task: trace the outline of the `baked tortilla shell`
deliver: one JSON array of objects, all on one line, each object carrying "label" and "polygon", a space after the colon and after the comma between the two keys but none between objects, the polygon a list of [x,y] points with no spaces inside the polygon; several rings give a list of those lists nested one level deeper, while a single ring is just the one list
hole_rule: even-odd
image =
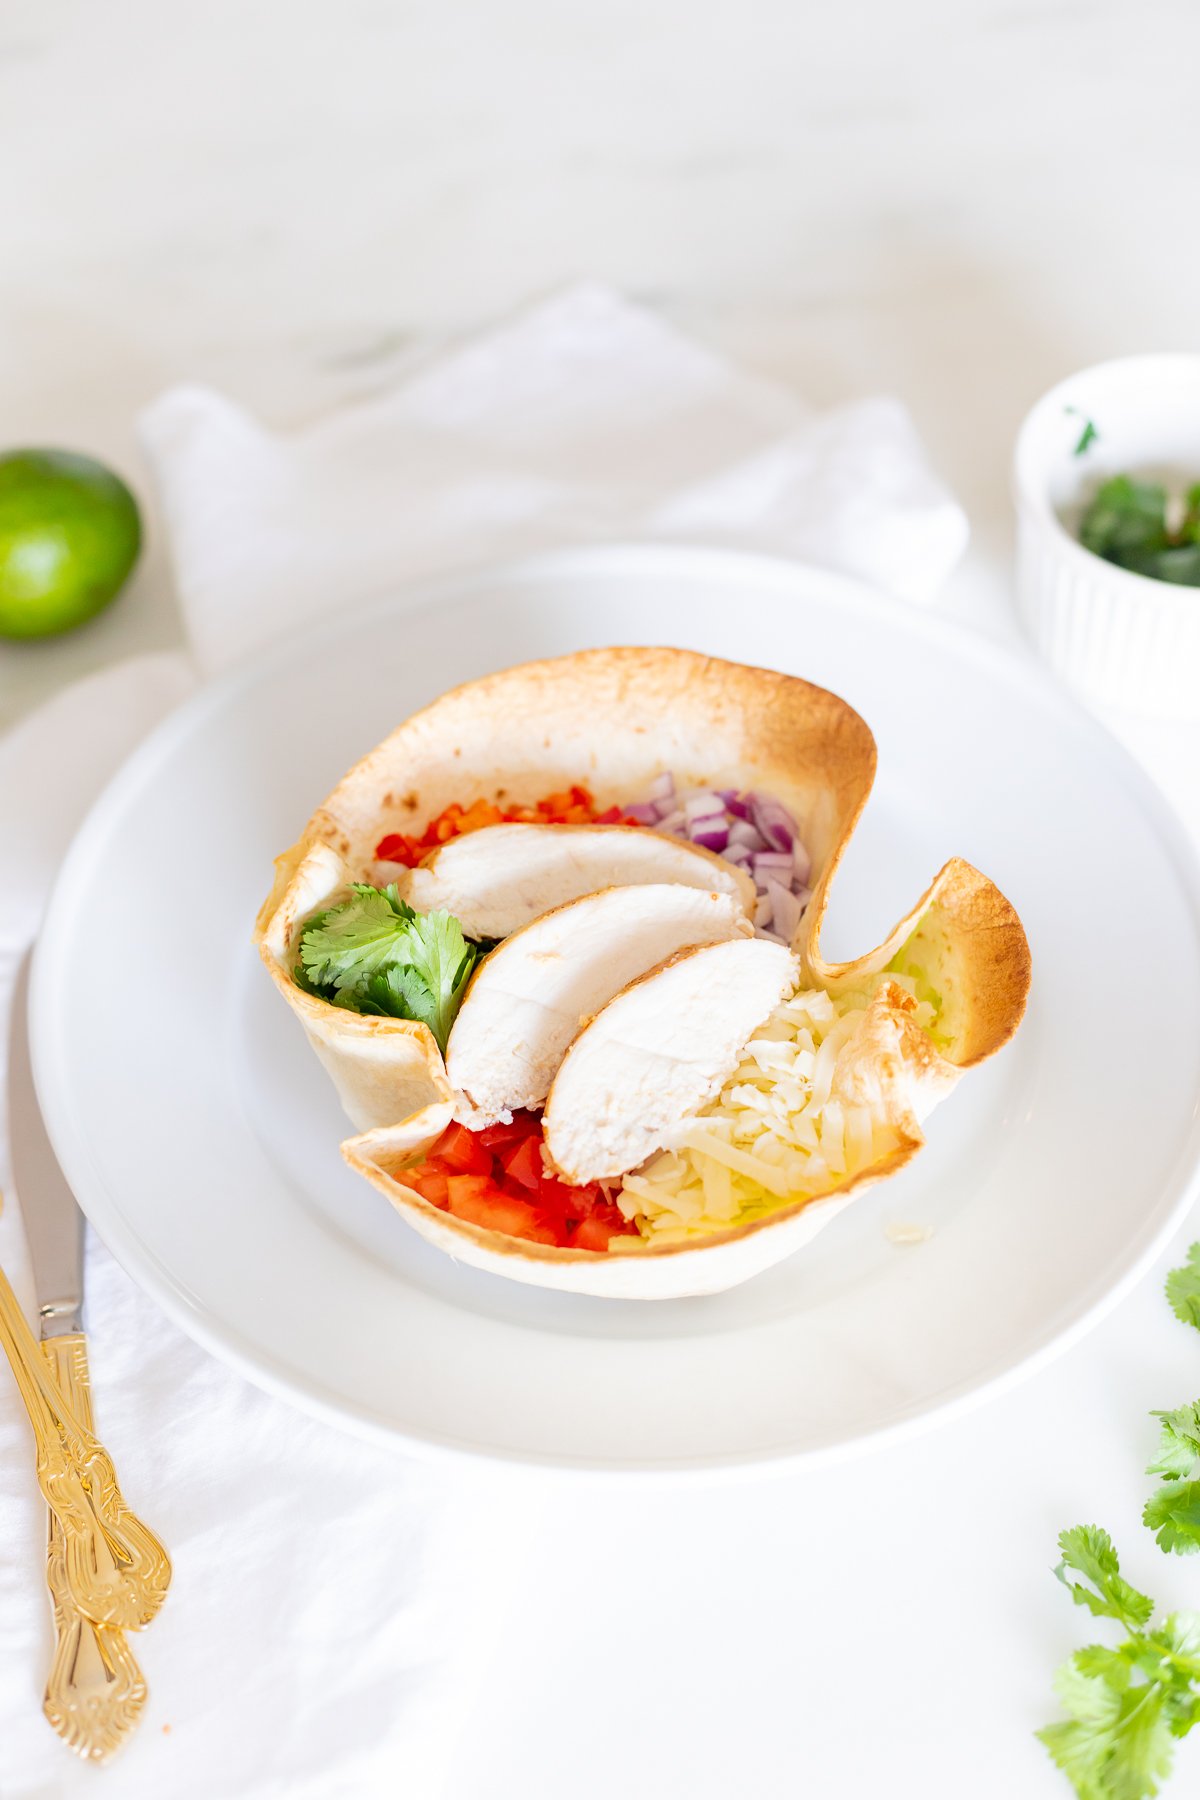
[{"label": "baked tortilla shell", "polygon": [[[835,872],[871,789],[876,759],[874,740],[861,718],[839,697],[794,677],[671,648],[598,649],[510,669],[451,691],[405,722],[351,770],[316,811],[297,845],[278,861],[276,884],[260,915],[256,937],[268,969],[332,1077],[359,1134],[342,1145],[346,1160],[392,1200],[421,1234],[464,1262],[539,1285],[617,1297],[660,1298],[721,1290],[794,1253],[863,1188],[904,1165],[923,1143],[919,1122],[967,1069],[999,1049],[1013,1035],[1024,1009],[1031,974],[1028,946],[1015,909],[987,878],[958,858],[946,864],[922,899],[877,948],[846,964],[823,960],[818,944]],[[871,1003],[872,1030],[851,1070],[896,1133],[897,1149],[841,1188],[703,1239],[599,1253],[563,1250],[488,1232],[439,1210],[402,1183],[403,1167],[437,1141],[455,1101],[432,1035],[422,1026],[354,1015],[302,993],[291,978],[296,936],[305,918],[353,881],[388,882],[398,866],[375,859],[375,844],[389,831],[416,833],[453,801],[527,805],[574,783],[588,786],[600,809],[641,799],[665,769],[685,785],[763,789],[789,807],[811,858],[814,893],[793,942],[809,984],[843,994],[912,950],[942,999],[940,1030],[932,1037],[917,1027],[892,984]]]}]

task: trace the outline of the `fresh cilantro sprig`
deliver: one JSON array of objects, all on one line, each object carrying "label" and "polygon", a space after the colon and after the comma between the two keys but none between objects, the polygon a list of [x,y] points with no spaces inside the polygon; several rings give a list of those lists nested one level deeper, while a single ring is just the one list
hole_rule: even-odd
[{"label": "fresh cilantro sprig", "polygon": [[1151,1800],[1172,1768],[1175,1740],[1186,1735],[1200,1718],[1200,1613],[1180,1612],[1168,1616],[1158,1628],[1149,1629],[1155,1603],[1121,1577],[1118,1556],[1106,1531],[1083,1524],[1063,1532],[1058,1539],[1062,1559],[1055,1572],[1076,1601],[1095,1616],[1116,1621],[1128,1635],[1115,1647],[1097,1643],[1079,1649],[1056,1675],[1055,1686],[1067,1717],[1036,1733],[1081,1800]]},{"label": "fresh cilantro sprig", "polygon": [[354,884],[351,898],[312,917],[301,934],[295,980],[306,991],[351,1011],[423,1022],[430,1028],[442,1052],[469,980],[484,947],[467,941],[457,920],[447,912],[416,913],[401,897],[394,883],[381,890],[368,884]]},{"label": "fresh cilantro sprig", "polygon": [[[1178,1611],[1150,1630],[1154,1602],[1123,1579],[1109,1535],[1096,1526],[1079,1526],[1059,1536],[1062,1559],[1055,1572],[1078,1604],[1121,1625],[1128,1635],[1116,1648],[1098,1644],[1081,1648],[1058,1673],[1054,1683],[1068,1717],[1036,1733],[1082,1800],[1151,1800],[1171,1770],[1175,1739],[1184,1737],[1200,1719],[1200,1613]],[[1144,1508],[1143,1519],[1163,1551],[1187,1554],[1200,1550],[1200,1400],[1171,1411],[1154,1413],[1160,1424],[1160,1450],[1146,1472],[1164,1478]],[[1178,1319],[1200,1330],[1200,1242],[1190,1248],[1185,1264],[1168,1274],[1165,1293]]]},{"label": "fresh cilantro sprig", "polygon": [[1138,481],[1125,474],[1105,480],[1089,503],[1080,524],[1080,540],[1086,549],[1122,568],[1172,584],[1200,587],[1200,482],[1192,486],[1185,495],[1183,516],[1173,525],[1168,524],[1168,497],[1166,488],[1159,483]]},{"label": "fresh cilantro sprig", "polygon": [[[1143,1512],[1143,1523],[1156,1533],[1156,1540],[1163,1551],[1189,1555],[1200,1551],[1200,1400],[1171,1411],[1153,1413],[1160,1422],[1160,1451],[1145,1471],[1165,1478],[1147,1502]],[[1168,1274],[1165,1293],[1178,1319],[1200,1330],[1200,1242],[1191,1246],[1185,1264]]]}]

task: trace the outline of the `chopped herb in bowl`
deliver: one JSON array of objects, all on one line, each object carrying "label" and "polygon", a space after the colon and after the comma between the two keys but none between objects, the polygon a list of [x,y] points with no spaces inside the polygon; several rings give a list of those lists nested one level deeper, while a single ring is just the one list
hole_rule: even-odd
[{"label": "chopped herb in bowl", "polygon": [[1177,585],[1200,587],[1200,482],[1191,486],[1181,500],[1170,496],[1165,485],[1120,475],[1105,480],[1088,505],[1080,522],[1079,537],[1084,547],[1103,559],[1132,572]]}]

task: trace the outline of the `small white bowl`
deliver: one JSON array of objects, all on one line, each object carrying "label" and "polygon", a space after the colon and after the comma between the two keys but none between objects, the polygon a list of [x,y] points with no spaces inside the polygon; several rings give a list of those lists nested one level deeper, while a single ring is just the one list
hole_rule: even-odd
[{"label": "small white bowl", "polygon": [[[1165,481],[1170,492],[1200,481],[1200,354],[1139,355],[1101,364],[1071,376],[1047,393],[1028,414],[1016,440],[1014,478],[1018,525],[1017,594],[1022,619],[1041,652],[1064,679],[1091,701],[1159,715],[1200,718],[1200,589],[1177,586],[1118,568],[1082,547],[1076,533],[1082,509],[1102,480],[1121,472]],[[1089,419],[1098,435],[1082,454],[1075,452]]]}]

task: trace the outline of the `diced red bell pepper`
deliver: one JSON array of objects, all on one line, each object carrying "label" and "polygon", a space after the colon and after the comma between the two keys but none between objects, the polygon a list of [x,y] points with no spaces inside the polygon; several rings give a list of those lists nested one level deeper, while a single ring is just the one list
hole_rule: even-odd
[{"label": "diced red bell pepper", "polygon": [[622,813],[619,807],[613,805],[597,815],[593,797],[587,788],[575,784],[568,789],[551,794],[531,805],[512,806],[502,809],[497,803],[478,798],[466,808],[453,801],[417,835],[389,833],[382,837],[376,847],[376,859],[416,867],[430,851],[458,836],[488,825],[506,822],[637,824],[637,820]]}]

